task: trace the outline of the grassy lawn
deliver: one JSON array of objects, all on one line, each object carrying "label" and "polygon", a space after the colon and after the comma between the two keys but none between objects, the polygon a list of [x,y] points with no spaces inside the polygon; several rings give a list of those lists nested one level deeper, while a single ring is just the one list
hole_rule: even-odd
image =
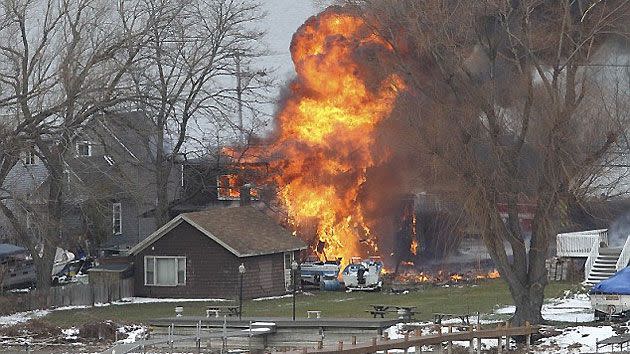
[{"label": "grassy lawn", "polygon": [[[298,294],[296,298],[296,313],[298,317],[306,317],[306,310],[321,310],[324,317],[370,317],[365,311],[372,304],[410,305],[417,306],[420,313],[416,317],[422,320],[429,320],[434,312],[471,313],[490,313],[494,307],[512,304],[510,294],[504,282],[500,280],[485,280],[477,286],[447,287],[431,287],[424,290],[414,291],[404,294],[394,294],[386,292],[350,292],[326,292],[312,291],[312,295]],[[210,302],[185,302],[183,303],[156,303],[119,305],[52,312],[44,319],[63,327],[77,326],[87,322],[93,322],[107,319],[140,323],[145,322],[153,318],[173,316],[175,306],[179,305],[184,307],[184,315],[205,315],[205,307]],[[243,307],[243,316],[257,316],[290,317],[292,312],[292,299],[288,297],[279,299],[256,301],[245,301]],[[575,284],[553,282],[546,287],[546,298],[560,297],[565,290],[576,288]]]}]

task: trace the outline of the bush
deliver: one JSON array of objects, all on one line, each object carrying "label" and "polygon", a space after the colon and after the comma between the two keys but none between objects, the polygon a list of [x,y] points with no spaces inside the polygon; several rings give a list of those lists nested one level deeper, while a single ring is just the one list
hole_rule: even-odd
[{"label": "bush", "polygon": [[38,290],[34,290],[27,293],[6,293],[2,296],[0,296],[0,315],[7,315],[19,312],[23,312],[37,309],[48,308],[48,294]]},{"label": "bush", "polygon": [[91,339],[101,341],[113,341],[117,339],[124,339],[127,335],[123,333],[118,333],[118,325],[111,321],[104,321],[102,322],[93,323],[89,323],[82,325],[79,329],[79,337],[87,339]]},{"label": "bush", "polygon": [[46,321],[39,319],[33,319],[23,323],[21,323],[6,327],[0,328],[0,335],[13,338],[24,336],[31,336],[35,338],[52,338],[61,335],[62,331],[58,326],[53,325]]}]

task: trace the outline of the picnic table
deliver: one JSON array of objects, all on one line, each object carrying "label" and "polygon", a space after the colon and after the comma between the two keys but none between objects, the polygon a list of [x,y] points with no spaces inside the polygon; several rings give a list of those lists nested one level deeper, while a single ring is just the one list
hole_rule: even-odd
[{"label": "picnic table", "polygon": [[400,318],[407,320],[411,320],[412,318],[416,313],[416,306],[408,306],[398,305],[396,306],[395,306],[397,314],[398,314]]},{"label": "picnic table", "polygon": [[444,319],[448,319],[457,318],[461,319],[462,323],[463,324],[468,326],[470,323],[469,314],[463,314],[441,313],[434,313],[434,324],[441,324]]},{"label": "picnic table", "polygon": [[375,319],[378,315],[379,316],[384,319],[384,316],[392,306],[391,305],[373,304],[369,306],[373,307],[372,308],[371,310],[365,310],[369,313],[372,314]]},{"label": "picnic table", "polygon": [[384,315],[389,312],[398,314],[401,318],[409,320],[416,314],[416,306],[393,305],[375,304],[371,304],[372,309],[366,311],[371,314],[372,314],[375,319],[378,315],[379,316],[384,319]]},{"label": "picnic table", "polygon": [[210,314],[213,313],[215,317],[219,317],[220,314],[224,314],[231,317],[232,316],[238,316],[239,314],[239,306],[231,305],[207,305],[206,316],[210,318]]}]

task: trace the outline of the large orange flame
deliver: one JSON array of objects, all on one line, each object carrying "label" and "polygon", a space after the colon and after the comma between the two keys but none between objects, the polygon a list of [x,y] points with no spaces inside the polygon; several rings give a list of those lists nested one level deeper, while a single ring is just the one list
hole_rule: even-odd
[{"label": "large orange flame", "polygon": [[370,31],[361,18],[334,7],[310,19],[293,36],[291,51],[298,78],[290,86],[290,95],[277,117],[278,135],[273,145],[274,152],[284,158],[277,168],[281,170],[275,177],[280,199],[288,214],[290,223],[298,230],[313,227],[323,247],[319,257],[328,259],[343,258],[343,263],[348,263],[352,256],[364,256],[377,253],[376,237],[370,231],[359,198],[361,188],[366,179],[366,170],[385,159],[374,154],[371,150],[375,137],[375,128],[383,118],[389,115],[402,83],[395,75],[387,76],[378,83],[366,83],[365,70],[355,59],[358,52],[366,48],[389,51],[388,46]]}]

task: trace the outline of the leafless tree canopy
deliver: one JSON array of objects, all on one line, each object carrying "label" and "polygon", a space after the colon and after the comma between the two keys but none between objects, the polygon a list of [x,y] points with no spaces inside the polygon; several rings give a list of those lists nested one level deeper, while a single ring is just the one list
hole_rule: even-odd
[{"label": "leafless tree canopy", "polygon": [[[545,259],[568,204],[603,194],[607,196],[627,192],[619,182],[628,177],[627,170],[617,168],[628,150],[629,111],[627,106],[630,93],[627,65],[630,1],[459,1],[455,0],[419,1],[368,0],[351,3],[360,7],[375,31],[390,43],[394,51],[391,61],[379,64],[404,78],[408,88],[393,116],[401,126],[414,127],[406,137],[422,168],[417,171],[428,186],[459,200],[476,223],[495,262],[509,286],[517,306],[514,322],[541,323],[540,311],[546,279]],[[518,215],[522,204],[534,205],[532,232],[523,231]],[[502,219],[497,203],[507,204],[507,218]],[[611,65],[625,51],[626,61],[619,66]]]},{"label": "leafless tree canopy", "polygon": [[[35,258],[41,287],[47,287],[56,245],[64,245],[63,224],[63,205],[68,193],[64,177],[67,166],[66,157],[73,147],[73,139],[96,116],[140,110],[155,120],[155,165],[156,185],[164,186],[171,173],[173,156],[181,152],[193,137],[187,133],[193,122],[202,130],[214,121],[233,119],[237,108],[252,107],[264,98],[257,93],[268,84],[263,71],[250,72],[250,64],[261,52],[257,42],[262,36],[255,23],[264,15],[256,2],[245,0],[122,0],[114,2],[99,0],[9,0],[0,2],[0,143],[0,185],[6,186],[0,191],[0,211],[9,221],[18,242],[28,247]],[[43,162],[47,176],[45,197],[36,198],[18,193],[5,183],[8,175],[30,152]],[[38,225],[36,232],[26,228],[25,214],[34,215]],[[165,195],[158,195],[161,216],[168,201]],[[235,84],[236,77],[245,81]]]},{"label": "leafless tree canopy", "polygon": [[[169,200],[167,184],[172,170],[173,158],[183,152],[185,145],[206,135],[245,136],[260,127],[258,104],[266,100],[265,91],[271,84],[264,68],[256,68],[254,61],[265,53],[260,42],[264,33],[255,26],[265,15],[257,2],[225,0],[176,2],[161,0],[145,0],[150,18],[155,18],[149,30],[146,46],[142,49],[142,61],[130,72],[138,97],[137,106],[152,117],[158,132],[157,144],[158,148],[154,163],[156,176],[158,225],[168,221],[167,209]],[[249,109],[252,125],[243,123],[243,109]],[[202,142],[193,145],[204,148],[206,143]]]}]

